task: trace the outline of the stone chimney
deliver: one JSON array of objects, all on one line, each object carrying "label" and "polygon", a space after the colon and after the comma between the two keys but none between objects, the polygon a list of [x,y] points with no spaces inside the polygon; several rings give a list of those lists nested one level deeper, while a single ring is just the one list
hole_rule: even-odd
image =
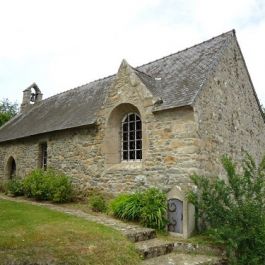
[{"label": "stone chimney", "polygon": [[23,91],[23,100],[21,106],[21,112],[24,112],[28,110],[35,104],[41,101],[43,95],[40,90],[36,83],[33,83],[33,84]]}]

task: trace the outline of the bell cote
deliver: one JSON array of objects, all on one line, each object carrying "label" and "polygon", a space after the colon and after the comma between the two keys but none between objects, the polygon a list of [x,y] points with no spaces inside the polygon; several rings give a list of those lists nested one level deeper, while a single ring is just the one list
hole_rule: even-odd
[{"label": "bell cote", "polygon": [[41,101],[43,95],[40,90],[36,83],[31,84],[28,88],[23,91],[23,100],[21,106],[21,112],[24,112],[31,108],[33,105]]}]

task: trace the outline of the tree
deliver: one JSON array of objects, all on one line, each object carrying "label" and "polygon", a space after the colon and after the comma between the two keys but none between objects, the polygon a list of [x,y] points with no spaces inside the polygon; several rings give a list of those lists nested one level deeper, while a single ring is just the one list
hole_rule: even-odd
[{"label": "tree", "polygon": [[193,191],[188,194],[188,199],[196,206],[196,220],[200,221],[198,227],[212,237],[215,241],[224,245],[226,249],[228,258],[228,264],[235,265],[261,265],[265,264],[265,155],[258,167],[251,156],[247,154],[242,166],[242,172],[237,172],[235,165],[229,157],[225,156],[221,159],[227,174],[227,181],[217,178],[211,178],[197,175],[190,177],[197,187],[197,192]]},{"label": "tree", "polygon": [[0,127],[5,123],[8,121],[18,113],[18,105],[17,103],[13,103],[7,99],[2,99],[0,102]]}]

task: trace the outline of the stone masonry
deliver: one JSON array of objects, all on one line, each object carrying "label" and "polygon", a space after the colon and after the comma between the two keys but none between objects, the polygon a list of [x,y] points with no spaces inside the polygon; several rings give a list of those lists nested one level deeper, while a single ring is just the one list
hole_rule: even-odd
[{"label": "stone masonry", "polygon": [[239,45],[233,38],[225,51],[216,69],[214,74],[200,94],[194,106],[194,115],[197,126],[197,134],[200,141],[200,149],[199,153],[200,167],[202,174],[217,176],[225,175],[220,162],[220,157],[225,154],[231,156],[233,160],[240,163],[245,154],[245,151],[252,155],[258,164],[265,153],[265,124],[258,105],[255,92],[252,88],[252,84]]},{"label": "stone masonry", "polygon": [[[158,100],[136,74],[134,69],[124,60],[107,94],[106,99],[97,116],[97,124],[55,132],[48,133],[2,143],[0,147],[0,179],[7,180],[7,162],[10,156],[14,156],[17,166],[17,175],[22,177],[40,165],[40,143],[47,142],[48,150],[48,166],[62,171],[71,176],[80,190],[98,189],[110,193],[119,193],[152,186],[168,191],[175,185],[188,184],[190,174],[197,173],[212,175],[223,174],[219,158],[224,154],[229,154],[236,160],[242,159],[242,150],[249,151],[258,161],[265,151],[265,126],[249,76],[239,47],[235,38],[231,38],[227,47],[223,50],[218,62],[204,88],[200,91],[193,105],[180,107],[161,111],[154,111],[153,107]],[[139,161],[121,161],[120,146],[120,121],[127,112],[137,112],[142,118],[143,150],[143,159]]]},{"label": "stone masonry", "polygon": [[[23,177],[36,168],[41,167],[41,143],[47,143],[47,161],[49,167],[59,170],[72,177],[77,188],[82,192],[94,189],[113,194],[133,191],[150,187],[157,187],[171,194],[172,198],[181,199],[184,195],[176,194],[190,183],[189,176],[194,173],[216,176],[225,176],[220,161],[221,155],[228,154],[237,162],[241,161],[244,150],[249,152],[258,162],[265,153],[265,124],[261,114],[261,109],[234,32],[228,32],[201,44],[135,69],[123,60],[117,74],[88,84],[83,87],[72,90],[38,102],[34,105],[26,105],[28,100],[23,100],[23,111],[0,130],[0,182],[7,181],[10,177],[10,158],[13,157],[16,163],[16,176]],[[121,121],[127,113],[135,113],[141,117],[142,125],[142,160],[121,160]],[[188,216],[194,211],[185,202],[187,216],[183,218],[190,223]],[[36,124],[31,124],[34,119]]]}]

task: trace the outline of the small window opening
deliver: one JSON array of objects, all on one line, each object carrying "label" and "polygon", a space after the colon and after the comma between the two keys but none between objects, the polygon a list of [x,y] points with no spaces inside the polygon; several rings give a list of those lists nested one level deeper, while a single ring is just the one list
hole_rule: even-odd
[{"label": "small window opening", "polygon": [[11,179],[15,178],[16,176],[16,164],[15,160],[12,156],[8,159],[7,166],[7,177]]},{"label": "small window opening", "polygon": [[41,168],[45,170],[47,169],[47,143],[43,143],[40,145],[41,149],[40,147],[41,151]]},{"label": "small window opening", "polygon": [[141,160],[142,158],[142,125],[141,120],[139,115],[135,113],[128,113],[124,118],[122,122],[122,160],[132,161],[135,160]]},{"label": "small window opening", "polygon": [[10,177],[13,178],[16,176],[16,163],[14,159],[12,161],[11,168]]}]

